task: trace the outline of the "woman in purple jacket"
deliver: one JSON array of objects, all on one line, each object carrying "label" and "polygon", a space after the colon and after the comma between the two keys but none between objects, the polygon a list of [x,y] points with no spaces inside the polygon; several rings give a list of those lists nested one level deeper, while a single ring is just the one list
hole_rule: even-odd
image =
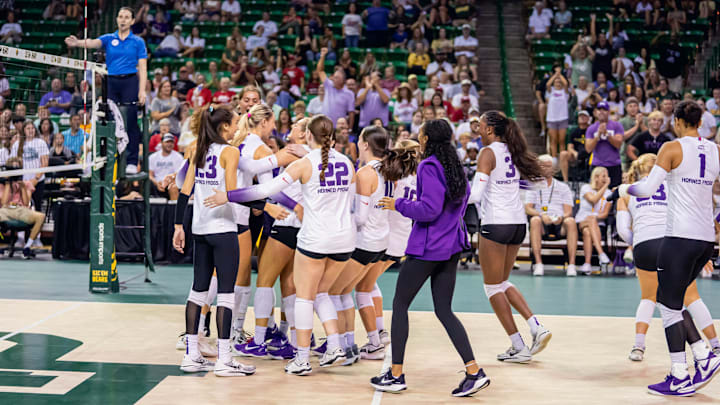
[{"label": "woman in purple jacket", "polygon": [[435,313],[445,328],[466,367],[465,377],[458,387],[452,391],[452,396],[469,396],[489,385],[490,381],[476,363],[467,334],[462,324],[452,311],[451,306],[456,278],[456,270],[460,253],[469,245],[463,219],[469,193],[469,187],[462,165],[452,144],[453,131],[446,120],[433,120],[425,123],[421,129],[418,139],[423,153],[423,160],[417,168],[417,201],[400,198],[383,197],[380,202],[386,209],[395,210],[414,221],[406,252],[407,258],[400,271],[394,296],[391,334],[393,345],[391,370],[371,379],[371,385],[381,391],[399,392],[407,388],[402,370],[405,348],[408,336],[408,308],[421,287],[430,277]]}]

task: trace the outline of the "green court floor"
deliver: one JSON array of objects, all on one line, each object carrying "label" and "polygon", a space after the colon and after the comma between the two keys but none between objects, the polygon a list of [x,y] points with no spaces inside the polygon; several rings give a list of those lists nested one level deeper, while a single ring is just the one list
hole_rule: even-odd
[{"label": "green court floor", "polygon": [[[88,289],[88,264],[83,262],[71,262],[44,260],[28,261],[4,258],[0,260],[0,299],[21,299],[131,303],[184,304],[192,281],[192,268],[186,265],[170,266],[158,266],[156,272],[151,275],[152,283],[143,283],[143,276],[124,283],[120,294],[89,294]],[[565,278],[561,270],[546,270],[546,277],[533,278],[527,270],[528,265],[523,265],[520,271],[514,272],[510,279],[526,297],[532,309],[538,314],[593,316],[634,316],[639,296],[639,287],[635,277],[618,276]],[[482,274],[478,271],[459,271],[454,299],[454,311],[488,313],[492,312],[484,292]],[[699,292],[715,317],[720,316],[720,280],[698,279]],[[380,278],[379,285],[385,298],[385,308],[390,310],[398,272],[390,270]],[[414,302],[410,310],[431,311],[433,306],[428,282]],[[142,274],[145,270],[140,265],[120,263],[118,267],[121,282]]]}]

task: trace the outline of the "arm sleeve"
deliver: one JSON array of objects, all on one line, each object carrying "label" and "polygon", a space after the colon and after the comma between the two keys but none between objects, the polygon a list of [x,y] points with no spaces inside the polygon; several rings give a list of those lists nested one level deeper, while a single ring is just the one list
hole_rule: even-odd
[{"label": "arm sleeve", "polygon": [[621,197],[629,195],[640,197],[649,197],[653,195],[666,178],[668,172],[659,166],[655,165],[648,176],[642,181],[637,182],[631,185],[624,184],[619,187],[619,192]]},{"label": "arm sleeve", "polygon": [[294,181],[290,175],[286,173],[284,173],[268,182],[245,188],[238,189],[230,191],[227,194],[229,201],[237,203],[245,202],[263,199],[280,192],[285,188],[292,184]]},{"label": "arm sleeve", "polygon": [[292,210],[294,210],[294,209],[298,203],[293,199],[286,194],[282,192],[280,192],[270,196],[270,198],[279,204],[288,208]]},{"label": "arm sleeve", "polygon": [[[273,180],[274,179],[272,171],[264,171],[266,172],[257,173],[257,177],[258,183],[263,184],[267,183]],[[294,182],[290,177],[290,185]]]},{"label": "arm sleeve", "polygon": [[617,211],[617,230],[620,237],[627,243],[631,245],[633,244],[633,233],[631,229],[631,217],[628,211],[622,210],[624,211]]},{"label": "arm sleeve", "polygon": [[370,204],[371,200],[369,196],[360,195],[356,195],[356,203],[355,218],[357,226],[363,226],[366,222],[368,218],[370,210]]},{"label": "arm sleeve", "polygon": [[185,160],[183,164],[177,173],[176,178],[176,184],[178,188],[182,189],[184,182],[189,166],[189,161]]},{"label": "arm sleeve", "polygon": [[489,181],[489,175],[481,172],[477,172],[473,179],[470,196],[468,200],[468,204],[477,203],[481,201]]},{"label": "arm sleeve", "polygon": [[276,155],[272,155],[265,158],[259,159],[258,160],[245,158],[241,157],[238,164],[238,169],[249,173],[256,174],[256,175],[261,173],[268,172],[278,167],[278,161]]},{"label": "arm sleeve", "polygon": [[418,181],[423,183],[423,190],[417,201],[413,201],[402,198],[397,199],[395,205],[397,211],[404,216],[416,221],[425,222],[430,222],[435,220],[441,214],[444,203],[446,191],[446,186],[441,180],[444,176],[442,170],[435,166],[431,165],[425,165],[418,173]]}]

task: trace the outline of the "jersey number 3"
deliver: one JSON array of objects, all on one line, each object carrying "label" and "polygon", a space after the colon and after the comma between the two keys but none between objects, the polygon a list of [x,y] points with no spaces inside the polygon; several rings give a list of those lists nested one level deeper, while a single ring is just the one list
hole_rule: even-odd
[{"label": "jersey number 3", "polygon": [[[640,202],[648,200],[651,198],[654,200],[658,201],[662,201],[666,200],[667,197],[664,189],[664,185],[662,183],[656,192],[652,197],[644,198],[637,198],[637,202]],[[704,167],[702,170],[704,171]]]},{"label": "jersey number 3", "polygon": [[204,168],[196,168],[196,177],[199,178],[214,179],[217,175],[217,156],[208,156],[206,160],[206,164]]},{"label": "jersey number 3", "polygon": [[510,171],[506,172],[506,177],[510,178],[514,178],[516,174],[516,170],[514,165],[510,156],[506,156],[504,160],[505,160],[505,162],[509,164],[509,170]]}]

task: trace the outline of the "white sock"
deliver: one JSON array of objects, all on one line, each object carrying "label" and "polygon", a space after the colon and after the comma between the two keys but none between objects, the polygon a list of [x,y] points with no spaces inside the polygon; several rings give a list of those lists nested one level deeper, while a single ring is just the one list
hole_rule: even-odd
[{"label": "white sock", "polygon": [[32,245],[34,241],[34,239],[32,238],[28,238],[25,245],[24,244],[24,248],[30,248]]},{"label": "white sock", "polygon": [[352,347],[355,343],[354,338],[354,331],[350,331],[352,332],[346,332],[344,335],[346,343],[348,347]]},{"label": "white sock", "polygon": [[644,350],[646,346],[645,347],[645,342],[646,334],[638,333],[636,333],[635,338],[635,346]]},{"label": "white sock", "polygon": [[531,332],[533,336],[537,333],[538,328],[540,324],[536,316],[534,315],[527,319],[527,322],[530,328]]},{"label": "white sock", "polygon": [[384,317],[382,316],[378,316],[380,317],[376,317],[376,327],[378,331],[386,330],[385,329],[384,324]]},{"label": "white sock", "polygon": [[187,344],[186,353],[193,359],[197,359],[201,355],[199,351],[198,342],[198,335],[196,334],[191,335],[187,334],[186,336],[187,340]]},{"label": "white sock", "polygon": [[686,354],[683,350],[683,352],[670,352],[670,355],[671,361],[673,365],[678,364],[682,364],[686,366],[687,362],[686,358]]},{"label": "white sock", "polygon": [[688,372],[686,360],[685,356],[685,352],[677,352],[675,353],[670,353],[671,361],[671,374],[677,378],[684,379],[688,377]]},{"label": "white sock", "polygon": [[258,345],[263,344],[265,343],[266,331],[269,327],[256,326],[255,329],[255,335],[253,339],[255,344]]},{"label": "white sock", "polygon": [[275,323],[274,313],[271,312],[270,316],[268,319],[268,323],[267,327],[272,330],[273,329],[276,327],[276,321]]},{"label": "white sock", "polygon": [[710,343],[713,348],[715,348],[720,347],[720,340],[716,337],[711,339],[710,338]]},{"label": "white sock", "polygon": [[297,350],[297,355],[296,353],[297,358],[301,363],[305,363],[308,362],[309,358],[309,354],[310,348],[308,347],[298,347]]},{"label": "white sock", "polygon": [[202,314],[201,312],[199,319],[198,327],[199,335],[201,332],[204,336],[205,330],[205,324],[206,314]]},{"label": "white sock", "polygon": [[709,353],[709,349],[706,344],[704,340],[701,339],[696,342],[690,345],[694,356],[696,360],[704,360],[708,358]]},{"label": "white sock", "polygon": [[526,347],[522,338],[519,332],[515,332],[517,333],[510,335],[510,338],[514,349],[519,350],[521,350]]},{"label": "white sock", "polygon": [[279,326],[279,330],[284,334],[287,335],[288,330],[289,328],[289,324],[287,321],[283,320],[282,319]]},{"label": "white sock", "polygon": [[224,364],[232,363],[232,354],[230,348],[230,339],[218,339],[218,361]]},{"label": "white sock", "polygon": [[377,347],[381,344],[378,331],[374,330],[375,331],[368,332],[368,338],[371,344]]},{"label": "white sock", "polygon": [[328,352],[334,350],[339,347],[340,347],[340,338],[339,334],[335,333],[334,334],[328,335],[327,338],[328,345],[327,346],[327,350]]},{"label": "white sock", "polygon": [[297,342],[296,329],[292,328],[294,329],[290,329],[290,343],[293,347],[297,347]]}]

